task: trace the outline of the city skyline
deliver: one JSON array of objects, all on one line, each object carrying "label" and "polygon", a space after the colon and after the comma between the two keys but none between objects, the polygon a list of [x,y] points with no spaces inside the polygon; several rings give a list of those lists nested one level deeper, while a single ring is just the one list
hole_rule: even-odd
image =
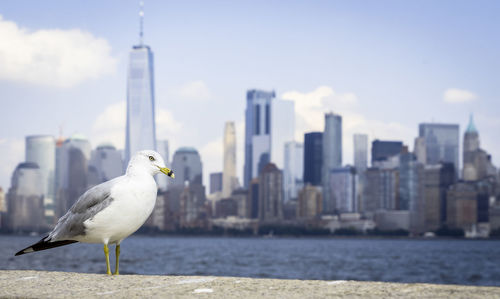
[{"label": "city skyline", "polygon": [[[222,171],[222,129],[225,121],[235,121],[237,143],[237,176],[242,180],[243,164],[244,93],[253,87],[277,91],[276,99],[294,100],[296,112],[296,142],[303,142],[303,132],[323,129],[322,114],[331,110],[342,115],[344,121],[343,148],[346,164],[352,164],[352,133],[367,133],[371,139],[400,140],[412,147],[419,123],[435,121],[460,124],[460,147],[470,111],[474,114],[482,145],[493,157],[494,164],[499,165],[500,146],[495,138],[500,123],[494,111],[498,110],[498,90],[493,82],[498,78],[498,58],[499,42],[494,33],[497,21],[489,17],[499,4],[493,2],[483,2],[479,5],[463,3],[407,3],[403,5],[388,0],[383,11],[370,3],[320,3],[309,5],[294,2],[288,6],[281,2],[266,5],[262,2],[252,3],[252,9],[267,7],[261,16],[262,24],[250,23],[267,30],[256,30],[243,24],[250,17],[244,14],[250,3],[234,4],[227,7],[197,3],[207,14],[201,15],[192,9],[193,5],[146,3],[145,41],[153,47],[158,61],[155,71],[156,80],[158,139],[169,139],[172,152],[182,146],[195,146],[204,160],[204,181],[208,182],[208,173]],[[40,10],[38,2],[27,5],[4,3],[0,6],[0,29],[4,38],[11,37],[16,49],[27,49],[30,55],[41,54],[42,58],[62,52],[51,47],[62,44],[70,50],[79,50],[73,56],[98,62],[99,67],[93,69],[63,59],[59,65],[81,68],[78,74],[56,72],[48,59],[46,69],[34,71],[10,51],[4,52],[0,85],[4,93],[2,101],[10,111],[3,119],[0,140],[0,154],[5,157],[0,163],[0,187],[8,188],[13,170],[24,157],[24,136],[46,134],[57,137],[60,124],[66,138],[79,131],[88,136],[93,148],[106,141],[111,141],[117,148],[124,149],[126,53],[137,42],[138,22],[138,4],[128,1],[121,16],[112,17],[118,2],[102,4],[77,2],[71,5],[55,2],[42,5],[43,9],[51,10],[50,16],[31,17]],[[30,41],[42,33],[51,46],[40,54]],[[267,51],[244,47],[242,42],[248,40],[265,42],[269,46]],[[375,43],[370,51],[351,51],[368,42]],[[292,22],[283,25],[276,16],[288,17]],[[297,41],[308,42],[309,47],[292,47]],[[464,13],[476,16],[465,22],[459,16]],[[183,15],[194,21],[187,25],[176,14]],[[55,33],[62,33],[62,39],[56,41],[52,38]],[[296,18],[301,10],[305,13],[303,22]],[[296,69],[309,76],[296,76]],[[421,22],[420,15],[425,15],[426,27]],[[234,38],[229,42],[221,32]],[[323,41],[323,36],[331,36],[331,41]],[[203,51],[193,46],[201,42]],[[318,17],[322,22],[307,22]],[[31,121],[25,121],[27,110]],[[88,15],[96,19],[89,23]],[[230,50],[221,51],[220,45]],[[226,29],[231,23],[235,29]],[[234,70],[233,64],[241,66]]]}]

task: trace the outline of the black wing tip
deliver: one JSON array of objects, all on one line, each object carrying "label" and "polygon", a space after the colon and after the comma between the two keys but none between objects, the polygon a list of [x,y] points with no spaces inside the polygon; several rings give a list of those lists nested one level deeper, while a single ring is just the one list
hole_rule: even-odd
[{"label": "black wing tip", "polygon": [[53,248],[70,244],[75,243],[78,241],[70,240],[66,240],[51,242],[47,241],[47,236],[43,238],[38,242],[28,247],[21,250],[14,255],[17,256],[29,253]]},{"label": "black wing tip", "polygon": [[26,250],[24,249],[20,251],[16,253],[15,252],[15,256],[17,256],[22,255],[28,253],[24,251]]}]

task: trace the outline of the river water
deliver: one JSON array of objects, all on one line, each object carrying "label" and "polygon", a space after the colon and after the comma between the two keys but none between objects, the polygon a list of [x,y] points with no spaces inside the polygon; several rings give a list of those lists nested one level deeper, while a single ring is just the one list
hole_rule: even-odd
[{"label": "river water", "polygon": [[[270,278],[338,280],[359,280],[401,282],[414,282],[500,286],[500,240],[429,240],[395,239],[269,238],[180,237],[150,236],[132,236],[122,243],[120,261],[120,274],[207,275]],[[24,269],[97,273],[105,273],[105,262],[102,245],[94,244],[73,244],[49,250],[14,257],[15,252],[37,241],[37,237],[2,235],[0,239],[0,269]],[[110,250],[113,270],[114,264],[114,245]]]}]

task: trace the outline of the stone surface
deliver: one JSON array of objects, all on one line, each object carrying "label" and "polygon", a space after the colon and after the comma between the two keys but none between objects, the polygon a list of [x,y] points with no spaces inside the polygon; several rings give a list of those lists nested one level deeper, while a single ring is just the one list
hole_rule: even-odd
[{"label": "stone surface", "polygon": [[130,275],[110,276],[100,274],[88,274],[65,272],[27,271],[0,271],[0,298],[22,297],[43,298],[88,298],[108,296],[122,298],[219,298],[223,297],[238,298],[349,298],[357,297],[372,298],[500,298],[500,287],[484,287],[449,285],[389,283],[377,282],[343,281],[297,280],[240,278],[238,277],[162,276]]}]

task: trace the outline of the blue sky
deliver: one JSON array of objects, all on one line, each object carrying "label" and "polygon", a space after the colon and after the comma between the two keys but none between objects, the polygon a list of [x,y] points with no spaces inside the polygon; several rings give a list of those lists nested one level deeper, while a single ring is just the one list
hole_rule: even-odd
[{"label": "blue sky", "polygon": [[[145,1],[145,43],[151,46],[155,54],[156,105],[159,138],[171,140],[171,152],[181,146],[195,146],[201,152],[206,180],[208,172],[222,170],[222,135],[225,120],[237,122],[238,144],[242,142],[245,93],[248,88],[274,89],[281,98],[295,101],[297,140],[306,131],[322,129],[322,113],[330,111],[341,113],[344,118],[344,163],[352,163],[352,133],[368,133],[371,139],[401,139],[412,148],[419,122],[458,122],[463,133],[470,113],[474,113],[483,148],[492,154],[496,165],[500,165],[500,117],[500,45],[498,12],[500,5],[497,1]],[[21,1],[0,2],[0,99],[4,112],[0,120],[0,186],[8,187],[13,167],[24,159],[24,136],[32,134],[58,134],[61,125],[65,136],[78,132],[88,136],[93,146],[108,140],[123,149],[124,131],[124,108],[128,51],[138,40],[138,1]],[[238,175],[242,173],[242,146],[238,150]]]}]

